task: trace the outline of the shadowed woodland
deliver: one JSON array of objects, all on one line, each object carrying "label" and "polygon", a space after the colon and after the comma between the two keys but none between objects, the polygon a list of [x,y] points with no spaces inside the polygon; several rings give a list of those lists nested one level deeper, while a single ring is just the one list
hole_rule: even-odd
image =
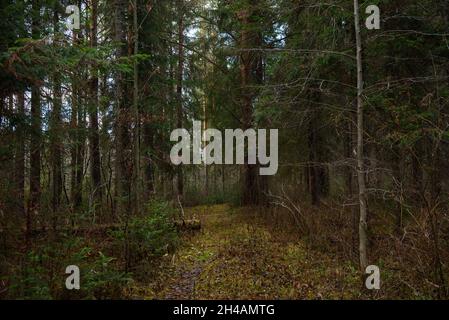
[{"label": "shadowed woodland", "polygon": [[[0,299],[448,299],[449,288],[449,0],[346,1],[271,0],[0,0]],[[261,164],[227,165],[174,165],[170,159],[172,131],[181,127],[191,131],[193,119],[201,121],[202,129],[279,129],[279,170],[275,176],[258,175]],[[381,290],[366,290],[365,271],[370,264],[381,268]],[[81,268],[81,290],[67,291],[65,270],[71,264]],[[380,29],[369,29],[365,24],[369,4],[380,7]],[[79,28],[73,26],[68,5],[79,7]]]}]

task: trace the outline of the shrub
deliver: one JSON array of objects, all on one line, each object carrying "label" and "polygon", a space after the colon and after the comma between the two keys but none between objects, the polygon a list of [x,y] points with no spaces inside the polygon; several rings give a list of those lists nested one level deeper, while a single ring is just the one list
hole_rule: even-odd
[{"label": "shrub", "polygon": [[133,218],[129,223],[128,230],[120,230],[115,232],[115,237],[128,248],[128,255],[129,263],[134,263],[146,258],[158,257],[167,253],[177,245],[178,239],[177,233],[173,221],[175,211],[167,202],[161,201],[152,201],[146,205],[147,216]]},{"label": "shrub", "polygon": [[[105,255],[101,252],[94,252],[91,248],[87,247],[80,254],[79,264],[82,280],[80,293],[83,298],[92,299],[117,299],[123,296],[122,292],[124,288],[132,282],[130,274],[118,270],[113,263],[116,259]],[[88,259],[89,255],[93,258]]]},{"label": "shrub", "polygon": [[[11,283],[8,294],[9,298],[30,299],[116,299],[122,297],[122,291],[130,281],[129,274],[119,271],[118,266],[112,263],[115,259],[107,256],[101,252],[85,245],[82,239],[63,239],[59,245],[43,246],[32,251],[24,257],[22,270],[8,278]],[[65,287],[66,274],[64,269],[69,265],[77,265],[80,269],[81,290],[68,291]]]}]

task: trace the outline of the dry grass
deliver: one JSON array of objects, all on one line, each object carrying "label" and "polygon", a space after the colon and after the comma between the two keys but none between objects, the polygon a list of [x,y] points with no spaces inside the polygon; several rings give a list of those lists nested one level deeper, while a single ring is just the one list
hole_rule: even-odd
[{"label": "dry grass", "polygon": [[[293,229],[280,232],[268,227],[257,210],[249,208],[233,209],[225,204],[207,207],[197,207],[189,210],[189,214],[194,214],[202,220],[203,227],[200,233],[185,236],[185,242],[175,255],[166,257],[165,266],[161,268],[163,275],[159,274],[157,284],[152,284],[152,290],[147,290],[145,298],[170,299],[354,299],[363,297],[360,291],[360,276],[351,263],[336,264],[332,257],[308,249],[299,235],[294,233]],[[141,292],[145,284],[141,284],[135,292]]]}]

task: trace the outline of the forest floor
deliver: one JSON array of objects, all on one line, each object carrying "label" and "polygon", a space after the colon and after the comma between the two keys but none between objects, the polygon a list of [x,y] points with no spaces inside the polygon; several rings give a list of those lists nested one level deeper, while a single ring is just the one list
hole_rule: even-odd
[{"label": "forest floor", "polygon": [[202,223],[202,231],[183,235],[182,244],[175,253],[165,257],[159,266],[150,272],[157,272],[156,281],[150,284],[138,283],[131,294],[136,297],[150,299],[330,299],[350,299],[363,298],[361,294],[361,280],[360,275],[351,263],[342,264],[331,257],[308,248],[298,235],[286,234],[280,230],[273,229],[266,220],[258,218],[253,209],[233,208],[227,205],[197,207],[188,209],[186,214],[200,219]]}]

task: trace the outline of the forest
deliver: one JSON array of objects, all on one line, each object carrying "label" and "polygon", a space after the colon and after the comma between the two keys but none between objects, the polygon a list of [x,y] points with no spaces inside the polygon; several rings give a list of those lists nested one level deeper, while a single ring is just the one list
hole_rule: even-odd
[{"label": "forest", "polygon": [[225,300],[232,299],[265,300],[447,300],[449,294],[449,0],[0,0],[0,300]]}]

